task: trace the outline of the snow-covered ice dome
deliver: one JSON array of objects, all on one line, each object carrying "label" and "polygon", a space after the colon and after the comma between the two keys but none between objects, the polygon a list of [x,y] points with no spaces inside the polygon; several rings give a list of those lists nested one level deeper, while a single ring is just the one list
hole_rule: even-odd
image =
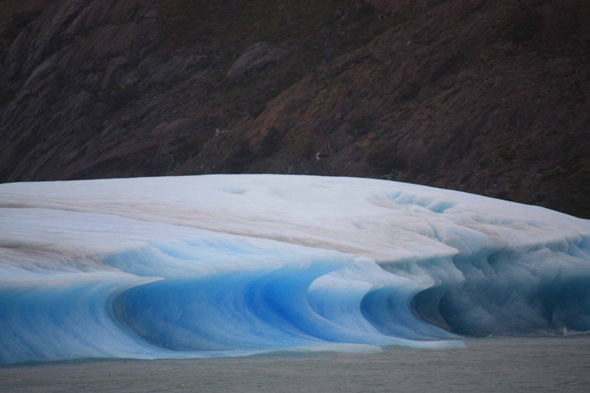
[{"label": "snow-covered ice dome", "polygon": [[0,363],[97,357],[144,358],[176,358],[244,355],[274,351],[380,351],[385,344],[432,348],[462,347],[461,337],[495,334],[559,334],[590,330],[590,222],[543,208],[518,204],[459,192],[395,182],[367,179],[269,175],[217,175],[199,176],[0,184]]}]

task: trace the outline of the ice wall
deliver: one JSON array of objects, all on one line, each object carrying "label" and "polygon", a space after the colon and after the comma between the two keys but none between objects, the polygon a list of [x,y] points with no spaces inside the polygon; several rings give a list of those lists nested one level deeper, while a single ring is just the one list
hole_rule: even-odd
[{"label": "ice wall", "polygon": [[0,184],[0,363],[94,357],[157,358],[236,356],[279,350],[304,351],[316,350],[379,351],[384,344],[433,348],[462,347],[457,335],[520,334],[555,334],[590,330],[590,222],[545,209],[456,192],[400,183],[366,179],[260,175],[233,175]]}]

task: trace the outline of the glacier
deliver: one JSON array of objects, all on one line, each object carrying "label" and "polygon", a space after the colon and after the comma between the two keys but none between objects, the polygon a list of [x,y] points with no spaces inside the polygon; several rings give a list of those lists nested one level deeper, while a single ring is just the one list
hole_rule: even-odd
[{"label": "glacier", "polygon": [[546,209],[453,191],[373,179],[270,175],[213,175],[195,176],[0,184],[0,364],[88,358],[194,358],[249,355],[281,351],[324,351],[377,352],[390,345],[438,349],[465,347],[460,338],[496,335],[561,334],[590,331],[590,222]]}]

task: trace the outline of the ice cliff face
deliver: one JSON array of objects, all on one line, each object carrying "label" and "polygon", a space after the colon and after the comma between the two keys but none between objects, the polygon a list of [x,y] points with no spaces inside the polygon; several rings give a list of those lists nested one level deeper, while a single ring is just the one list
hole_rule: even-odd
[{"label": "ice cliff face", "polygon": [[378,351],[381,345],[403,345],[432,348],[461,347],[460,335],[477,336],[492,334],[557,334],[590,330],[590,227],[589,222],[549,210],[462,193],[400,183],[363,179],[257,175],[121,179],[67,182],[4,184],[0,188],[0,363],[92,357],[165,358],[244,355],[279,350]]}]

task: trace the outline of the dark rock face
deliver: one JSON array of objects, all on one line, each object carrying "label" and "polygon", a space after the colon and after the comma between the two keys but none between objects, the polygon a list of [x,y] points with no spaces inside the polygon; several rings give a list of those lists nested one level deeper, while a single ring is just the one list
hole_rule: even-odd
[{"label": "dark rock face", "polygon": [[[161,125],[178,119],[178,102],[172,91],[161,93],[158,86],[174,79],[196,77],[206,74],[207,65],[199,48],[179,48],[170,55],[160,43],[159,26],[153,2],[144,0],[80,1],[71,0],[56,5],[26,27],[12,45],[5,62],[5,90],[15,90],[16,96],[0,109],[0,134],[5,141],[0,148],[0,176],[6,181],[61,178],[70,178],[108,169],[118,176],[157,174],[164,172],[173,165],[167,146],[187,129],[186,125],[166,128],[166,132],[160,132]],[[141,160],[141,167],[134,167],[129,155],[145,155],[148,160]]]},{"label": "dark rock face", "polygon": [[[169,43],[166,31],[176,28],[177,15],[162,14],[162,9],[185,6],[181,0],[70,0],[49,3],[12,43],[0,68],[0,181],[11,181],[240,172],[265,172],[379,177],[450,188],[539,205],[590,218],[590,73],[590,0],[511,1],[460,0],[428,2],[376,0],[361,2],[321,3],[315,11],[325,27],[313,31],[299,30],[291,36],[281,26],[302,26],[313,16],[310,11],[295,18],[298,2],[229,2],[199,5],[211,19],[193,27],[214,39]],[[250,29],[247,37],[217,27],[225,23],[231,26],[243,19]],[[257,13],[240,19],[239,13],[263,8],[265,20],[256,24]],[[301,57],[305,48],[320,54],[315,57]],[[388,30],[380,35],[375,27],[387,22]],[[354,40],[370,31],[376,39]],[[344,55],[334,58],[335,48],[345,48]]]},{"label": "dark rock face", "polygon": [[[590,212],[584,196],[590,191],[588,96],[582,92],[590,77],[588,58],[588,29],[583,21],[587,12],[581,8],[581,2],[546,2],[524,8],[517,2],[456,2],[432,2],[429,9],[405,9],[407,20],[364,47],[340,58],[299,82],[269,104],[258,118],[245,121],[235,127],[227,138],[239,143],[249,142],[255,150],[269,129],[280,130],[283,148],[274,151],[271,162],[263,156],[242,170],[379,177],[451,188],[529,203],[536,203],[588,217]],[[179,173],[193,173],[192,161],[223,164],[225,147],[232,144],[225,140],[211,146],[206,155],[188,161]],[[560,29],[561,37],[552,31],[564,12],[572,18],[567,35]],[[304,153],[311,140],[314,150],[311,158]],[[292,154],[291,146],[298,146],[300,153]]]},{"label": "dark rock face", "polygon": [[253,45],[246,50],[232,65],[227,73],[227,76],[232,77],[251,74],[272,66],[283,57],[286,53],[285,51],[275,48],[270,44],[266,42],[261,42]]}]

